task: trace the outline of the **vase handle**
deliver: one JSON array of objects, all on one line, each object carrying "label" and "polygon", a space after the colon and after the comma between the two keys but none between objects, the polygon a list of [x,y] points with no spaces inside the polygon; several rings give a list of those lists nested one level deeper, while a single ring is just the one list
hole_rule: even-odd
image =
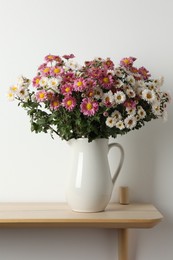
[{"label": "vase handle", "polygon": [[113,185],[114,185],[117,178],[119,174],[123,164],[124,160],[124,150],[122,146],[120,144],[116,143],[111,143],[113,144],[109,144],[108,147],[108,151],[110,151],[110,149],[114,147],[118,147],[121,153],[121,157],[119,162],[118,167],[113,176],[112,175],[112,179]]}]

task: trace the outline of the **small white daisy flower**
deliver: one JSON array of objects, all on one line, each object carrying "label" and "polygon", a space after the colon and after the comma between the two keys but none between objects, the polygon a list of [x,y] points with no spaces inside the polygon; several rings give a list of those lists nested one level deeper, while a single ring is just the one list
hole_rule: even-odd
[{"label": "small white daisy flower", "polygon": [[48,78],[46,77],[42,77],[39,82],[39,85],[42,87],[46,87],[48,83]]},{"label": "small white daisy flower", "polygon": [[113,91],[108,91],[108,92],[103,94],[102,99],[102,101],[104,104],[109,106],[111,104],[112,106],[115,102],[114,96],[112,92]]},{"label": "small white daisy flower", "polygon": [[14,92],[10,91],[7,93],[7,97],[9,101],[14,101],[15,97],[15,96]]},{"label": "small white daisy flower", "polygon": [[131,87],[127,89],[126,92],[127,96],[130,98],[134,98],[136,95],[135,91],[131,88]]},{"label": "small white daisy flower", "polygon": [[122,117],[121,113],[117,110],[116,110],[111,114],[111,118],[112,116],[116,121],[116,122],[120,120]]},{"label": "small white daisy flower", "polygon": [[103,92],[101,88],[100,87],[96,87],[94,90],[94,98],[98,99],[97,100],[102,98],[103,94]]},{"label": "small white daisy flower", "polygon": [[159,116],[161,115],[160,104],[158,102],[154,102],[152,105],[152,111],[154,115]]},{"label": "small white daisy flower", "polygon": [[18,85],[14,85],[10,87],[10,92],[16,93],[17,92],[19,88]]},{"label": "small white daisy flower", "polygon": [[117,126],[115,127],[119,129],[122,130],[126,127],[125,126],[123,122],[124,121],[119,120],[121,121],[116,122],[115,126]]},{"label": "small white daisy flower", "polygon": [[117,68],[117,69],[114,70],[115,75],[120,78],[124,77],[123,76],[123,74],[121,70]]},{"label": "small white daisy flower", "polygon": [[144,89],[145,88],[139,87],[138,86],[135,90],[136,94],[141,98],[142,98],[142,93]]},{"label": "small white daisy flower", "polygon": [[155,90],[156,86],[156,83],[152,82],[150,82],[147,84],[147,88],[150,90]]},{"label": "small white daisy flower", "polygon": [[20,88],[23,84],[24,82],[23,76],[19,76],[17,80],[17,83]]},{"label": "small white daisy flower", "polygon": [[55,88],[59,85],[59,82],[57,78],[50,78],[48,81],[48,85],[49,87],[54,89]]},{"label": "small white daisy flower", "polygon": [[137,113],[139,117],[139,119],[141,119],[145,118],[146,114],[145,110],[141,107],[143,106],[138,106],[137,109]]},{"label": "small white daisy flower", "polygon": [[116,88],[121,88],[122,87],[124,83],[119,79],[117,80],[116,81],[116,86],[115,84]]},{"label": "small white daisy flower", "polygon": [[74,59],[70,59],[66,61],[65,66],[66,66],[65,70],[69,70],[70,69],[74,71],[77,70],[81,69],[81,67]]},{"label": "small white daisy flower", "polygon": [[125,96],[124,92],[120,91],[118,91],[114,94],[115,102],[118,104],[124,103],[124,102],[126,99],[126,94]]},{"label": "small white daisy flower", "polygon": [[126,77],[126,81],[132,85],[133,86],[134,86],[136,82],[134,77],[131,75],[130,75]]},{"label": "small white daisy flower", "polygon": [[128,114],[129,115],[134,116],[136,113],[136,108],[134,107],[135,108],[129,107],[127,107],[126,110]]},{"label": "small white daisy flower", "polygon": [[139,80],[138,82],[137,80],[137,86],[144,88],[146,87],[146,85],[144,81],[143,80]]},{"label": "small white daisy flower", "polygon": [[116,122],[116,120],[112,117],[107,117],[106,121],[106,125],[111,128],[115,126]]},{"label": "small white daisy flower", "polygon": [[25,77],[23,76],[19,76],[17,80],[17,83],[18,87],[26,87],[26,88],[30,85],[31,81]]},{"label": "small white daisy flower", "polygon": [[23,87],[19,88],[19,89],[17,93],[17,95],[20,99],[24,100],[27,100],[29,98],[29,94],[27,89]]},{"label": "small white daisy flower", "polygon": [[142,91],[142,98],[148,102],[149,103],[151,103],[155,101],[156,100],[156,96],[154,91],[153,90],[145,89]]},{"label": "small white daisy flower", "polygon": [[154,80],[155,84],[159,87],[161,87],[163,85],[164,81],[164,77],[163,76],[158,79]]},{"label": "small white daisy flower", "polygon": [[124,121],[125,127],[129,129],[133,129],[136,125],[137,122],[136,117],[132,116],[128,116]]},{"label": "small white daisy flower", "polygon": [[115,76],[115,71],[113,70],[107,70],[107,74],[114,76]]}]

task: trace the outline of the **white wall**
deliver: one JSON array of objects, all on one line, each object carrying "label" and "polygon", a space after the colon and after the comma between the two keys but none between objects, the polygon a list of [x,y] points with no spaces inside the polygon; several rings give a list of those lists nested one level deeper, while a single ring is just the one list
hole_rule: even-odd
[{"label": "white wall", "polygon": [[[1,124],[0,133],[0,201],[65,201],[66,166],[68,159],[68,147],[59,138],[51,139],[49,135],[41,134],[37,135],[30,132],[29,120],[24,111],[15,104],[6,101],[6,93],[9,85],[13,84],[20,73],[30,77],[34,76],[37,68],[42,62],[44,56],[50,53],[60,55],[74,53],[80,62],[97,56],[110,57],[118,63],[120,59],[126,56],[134,56],[138,58],[137,65],[144,65],[151,71],[154,77],[165,76],[165,88],[172,93],[173,75],[173,18],[172,14],[173,4],[172,0],[121,0],[88,0],[84,1],[76,0],[71,1],[65,0],[32,0],[28,1],[16,0],[0,0],[0,120]],[[136,248],[134,245],[131,259],[146,260],[173,260],[173,210],[172,203],[173,191],[172,187],[173,179],[172,169],[173,165],[173,103],[168,109],[169,119],[165,124],[159,120],[150,123],[141,130],[132,132],[126,136],[120,137],[116,140],[123,145],[126,153],[126,157],[123,169],[116,185],[129,185],[131,192],[131,200],[150,202],[155,204],[161,211],[165,217],[163,222],[153,229],[132,232],[132,245],[136,240]],[[85,260],[90,259],[113,260],[116,252],[116,232],[108,230],[85,230],[81,229],[29,230],[0,230],[0,260],[29,260],[80,259]],[[113,195],[112,200],[117,200],[117,187]]]}]

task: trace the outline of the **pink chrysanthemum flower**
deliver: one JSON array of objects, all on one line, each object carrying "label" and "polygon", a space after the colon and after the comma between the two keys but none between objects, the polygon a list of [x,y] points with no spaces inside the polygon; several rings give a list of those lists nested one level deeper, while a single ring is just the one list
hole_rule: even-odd
[{"label": "pink chrysanthemum flower", "polygon": [[51,72],[51,67],[44,67],[42,71],[41,69],[41,74],[44,76],[49,76]]},{"label": "pink chrysanthemum flower", "polygon": [[75,76],[73,72],[68,72],[64,74],[63,77],[63,82],[68,83],[73,83],[75,79]]},{"label": "pink chrysanthemum flower", "polygon": [[39,87],[41,85],[39,84],[40,82],[41,77],[39,76],[37,76],[33,78],[32,82],[34,87]]},{"label": "pink chrysanthemum flower", "polygon": [[74,85],[73,86],[75,91],[77,91],[81,92],[86,89],[86,85],[87,87],[86,82],[83,78],[79,78],[74,81]]},{"label": "pink chrysanthemum flower", "polygon": [[41,64],[38,68],[38,70],[43,70],[46,66],[47,68],[47,63],[45,63]]},{"label": "pink chrysanthemum flower", "polygon": [[37,92],[36,95],[36,100],[39,102],[43,102],[47,100],[47,92],[45,90],[41,90]]},{"label": "pink chrysanthemum flower", "polygon": [[61,87],[61,92],[63,95],[67,95],[72,94],[73,88],[74,87],[70,84],[66,84]]},{"label": "pink chrysanthemum flower", "polygon": [[52,101],[55,99],[55,93],[52,91],[47,91],[47,95],[46,93],[47,96],[47,100]]},{"label": "pink chrysanthemum flower", "polygon": [[114,65],[113,61],[108,58],[107,58],[103,64],[104,65],[106,69],[112,69],[110,70],[114,69]]},{"label": "pink chrysanthemum flower", "polygon": [[135,103],[137,102],[131,99],[127,100],[122,104],[127,108],[136,108],[137,103]]},{"label": "pink chrysanthemum flower", "polygon": [[138,69],[139,74],[143,77],[142,78],[146,80],[147,79],[151,76],[151,75],[148,70],[144,67],[142,67]]},{"label": "pink chrysanthemum flower", "polygon": [[87,88],[91,88],[96,87],[97,83],[96,85],[96,81],[92,80],[91,78],[87,78],[86,80]]},{"label": "pink chrysanthemum flower", "polygon": [[61,64],[62,62],[62,60],[60,56],[54,55],[48,54],[50,55],[45,56],[45,59],[47,63],[49,62],[53,62],[54,60],[57,64]]},{"label": "pink chrysanthemum flower", "polygon": [[89,88],[88,90],[87,88],[86,95],[89,99],[90,98],[95,97],[95,92],[94,88]]},{"label": "pink chrysanthemum flower", "polygon": [[81,106],[80,104],[80,109],[83,114],[87,116],[91,116],[96,115],[94,114],[98,111],[99,107],[98,103],[89,98],[84,98],[82,101]]},{"label": "pink chrysanthemum flower", "polygon": [[69,54],[71,55],[64,55],[63,58],[68,59],[75,58],[74,54]]},{"label": "pink chrysanthemum flower", "polygon": [[54,61],[55,56],[50,54],[46,56],[45,57],[44,59],[46,60],[46,62],[50,62]]},{"label": "pink chrysanthemum flower", "polygon": [[107,89],[111,89],[113,82],[113,80],[112,75],[107,75],[103,76],[103,77],[99,79],[100,84],[104,87],[103,88]]},{"label": "pink chrysanthemum flower", "polygon": [[76,105],[76,99],[74,97],[70,96],[67,96],[63,99],[62,104],[68,111],[72,111]]},{"label": "pink chrysanthemum flower", "polygon": [[57,98],[53,100],[52,100],[50,104],[50,109],[53,110],[58,110],[58,109],[60,106],[60,102],[58,98]]},{"label": "pink chrysanthemum flower", "polygon": [[56,63],[60,65],[62,62],[62,60],[60,56],[54,55],[54,61],[56,61]]},{"label": "pink chrysanthemum flower", "polygon": [[128,57],[124,58],[120,61],[120,65],[126,67],[132,66],[134,62],[136,59],[137,58],[132,57],[126,58]]},{"label": "pink chrysanthemum flower", "polygon": [[53,67],[51,69],[51,76],[55,77],[58,76],[63,73],[63,69],[61,67],[57,66]]}]

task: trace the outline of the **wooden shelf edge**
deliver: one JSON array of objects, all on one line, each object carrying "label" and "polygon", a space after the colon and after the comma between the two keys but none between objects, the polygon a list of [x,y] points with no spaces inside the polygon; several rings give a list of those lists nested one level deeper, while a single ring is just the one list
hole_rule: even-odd
[{"label": "wooden shelf edge", "polygon": [[0,228],[26,228],[35,228],[39,227],[48,228],[54,227],[61,228],[108,228],[114,229],[131,228],[151,228],[158,224],[163,218],[161,214],[153,205],[149,204],[134,204],[126,205],[114,204],[110,204],[104,212],[92,213],[84,213],[72,212],[66,204],[60,203],[0,203]]}]

